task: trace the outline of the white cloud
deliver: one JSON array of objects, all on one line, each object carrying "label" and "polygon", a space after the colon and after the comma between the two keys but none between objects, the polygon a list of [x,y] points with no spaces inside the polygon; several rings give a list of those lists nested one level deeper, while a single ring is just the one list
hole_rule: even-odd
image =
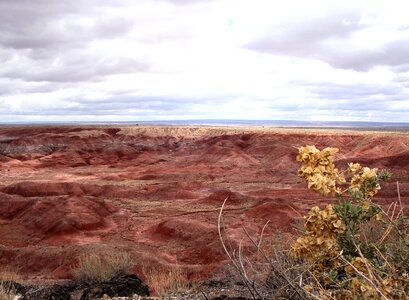
[{"label": "white cloud", "polygon": [[409,97],[409,20],[405,13],[409,7],[406,1],[301,1],[242,0],[198,1],[172,0],[110,1],[106,0],[66,2],[2,0],[0,7],[0,121],[40,121],[67,120],[94,121],[143,120],[205,118],[254,119],[407,121]]}]

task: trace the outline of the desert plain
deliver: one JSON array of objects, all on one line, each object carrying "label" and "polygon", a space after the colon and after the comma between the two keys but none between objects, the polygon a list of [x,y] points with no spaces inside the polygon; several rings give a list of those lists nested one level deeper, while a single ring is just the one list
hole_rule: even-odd
[{"label": "desert plain", "polygon": [[132,272],[142,277],[145,271],[154,268],[180,268],[191,278],[209,278],[226,267],[227,259],[222,249],[217,232],[217,221],[219,210],[224,200],[228,198],[223,214],[226,237],[231,247],[236,247],[245,236],[243,226],[252,234],[258,235],[268,220],[267,235],[277,231],[291,232],[293,222],[301,217],[310,207],[334,201],[332,197],[323,197],[307,190],[305,182],[297,176],[298,163],[294,160],[299,146],[315,144],[318,148],[335,147],[340,149],[336,164],[344,168],[348,162],[358,162],[369,167],[390,170],[393,174],[392,180],[385,184],[375,199],[384,206],[397,200],[397,181],[404,210],[409,211],[409,132],[365,131],[335,129],[293,129],[202,126],[132,126],[128,125],[92,126],[0,126],[0,266],[5,270],[15,270],[26,279],[58,279],[71,278],[78,258],[87,253],[128,252],[133,258]]}]

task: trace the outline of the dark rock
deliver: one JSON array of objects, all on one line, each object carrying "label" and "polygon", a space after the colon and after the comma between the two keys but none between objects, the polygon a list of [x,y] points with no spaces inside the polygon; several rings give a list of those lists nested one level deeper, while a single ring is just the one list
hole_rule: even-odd
[{"label": "dark rock", "polygon": [[123,275],[104,282],[76,282],[72,281],[64,285],[56,284],[52,286],[45,286],[41,287],[37,286],[23,286],[14,282],[10,283],[10,285],[18,294],[22,295],[22,300],[68,300],[75,299],[88,300],[102,298],[105,294],[111,297],[129,297],[135,294],[142,296],[149,296],[149,287],[141,281],[136,275]]},{"label": "dark rock", "polygon": [[47,300],[69,300],[71,299],[70,292],[71,294],[71,290],[68,287],[64,286],[57,286],[52,290],[51,290],[49,295],[48,296]]},{"label": "dark rock", "polygon": [[129,297],[135,294],[142,296],[149,296],[149,290],[148,286],[141,281],[137,276],[133,275],[126,275],[122,276],[116,277],[108,281],[96,283],[89,286],[90,287],[85,288],[80,299],[85,300],[99,298],[103,297],[105,294],[111,297]]},{"label": "dark rock", "polygon": [[6,290],[15,292],[17,294],[24,294],[26,290],[26,289],[24,286],[17,282],[13,281],[3,281],[2,283],[2,287]]}]

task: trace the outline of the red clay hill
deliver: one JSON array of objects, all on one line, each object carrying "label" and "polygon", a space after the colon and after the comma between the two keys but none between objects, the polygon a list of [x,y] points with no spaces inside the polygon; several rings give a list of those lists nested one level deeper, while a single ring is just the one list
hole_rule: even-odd
[{"label": "red clay hill", "polygon": [[243,225],[252,233],[258,233],[266,221],[270,220],[270,230],[280,229],[289,230],[291,222],[310,207],[330,201],[307,190],[305,183],[295,174],[299,164],[295,163],[296,147],[311,144],[321,147],[331,146],[340,148],[338,164],[345,166],[348,161],[359,162],[371,167],[386,168],[394,173],[393,182],[385,184],[378,198],[384,205],[397,199],[396,181],[400,182],[401,197],[408,209],[409,197],[409,133],[402,133],[285,129],[196,127],[103,126],[15,127],[4,126],[0,131],[0,268],[15,270],[29,278],[69,278],[78,257],[84,253],[122,251],[131,253],[135,263],[134,271],[140,275],[143,269],[160,265],[169,267],[180,266],[193,276],[210,276],[225,260],[217,235],[217,215],[223,200],[229,197],[224,214],[224,220],[233,244],[238,243],[243,235]]}]

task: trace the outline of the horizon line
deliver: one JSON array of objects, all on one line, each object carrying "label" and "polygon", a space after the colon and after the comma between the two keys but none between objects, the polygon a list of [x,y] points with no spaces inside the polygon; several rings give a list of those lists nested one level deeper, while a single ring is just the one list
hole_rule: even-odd
[{"label": "horizon line", "polygon": [[116,121],[55,121],[0,121],[0,125],[70,125],[99,125],[110,124],[139,125],[222,125],[226,126],[231,125],[243,125],[264,126],[279,125],[286,127],[293,125],[307,125],[315,127],[333,126],[350,127],[361,126],[363,125],[371,127],[382,127],[386,126],[395,127],[401,126],[405,127],[409,127],[409,122],[369,121],[360,120],[352,121],[324,121],[302,120],[268,120],[236,119],[181,119],[179,120],[165,119],[159,120],[144,120]]}]

